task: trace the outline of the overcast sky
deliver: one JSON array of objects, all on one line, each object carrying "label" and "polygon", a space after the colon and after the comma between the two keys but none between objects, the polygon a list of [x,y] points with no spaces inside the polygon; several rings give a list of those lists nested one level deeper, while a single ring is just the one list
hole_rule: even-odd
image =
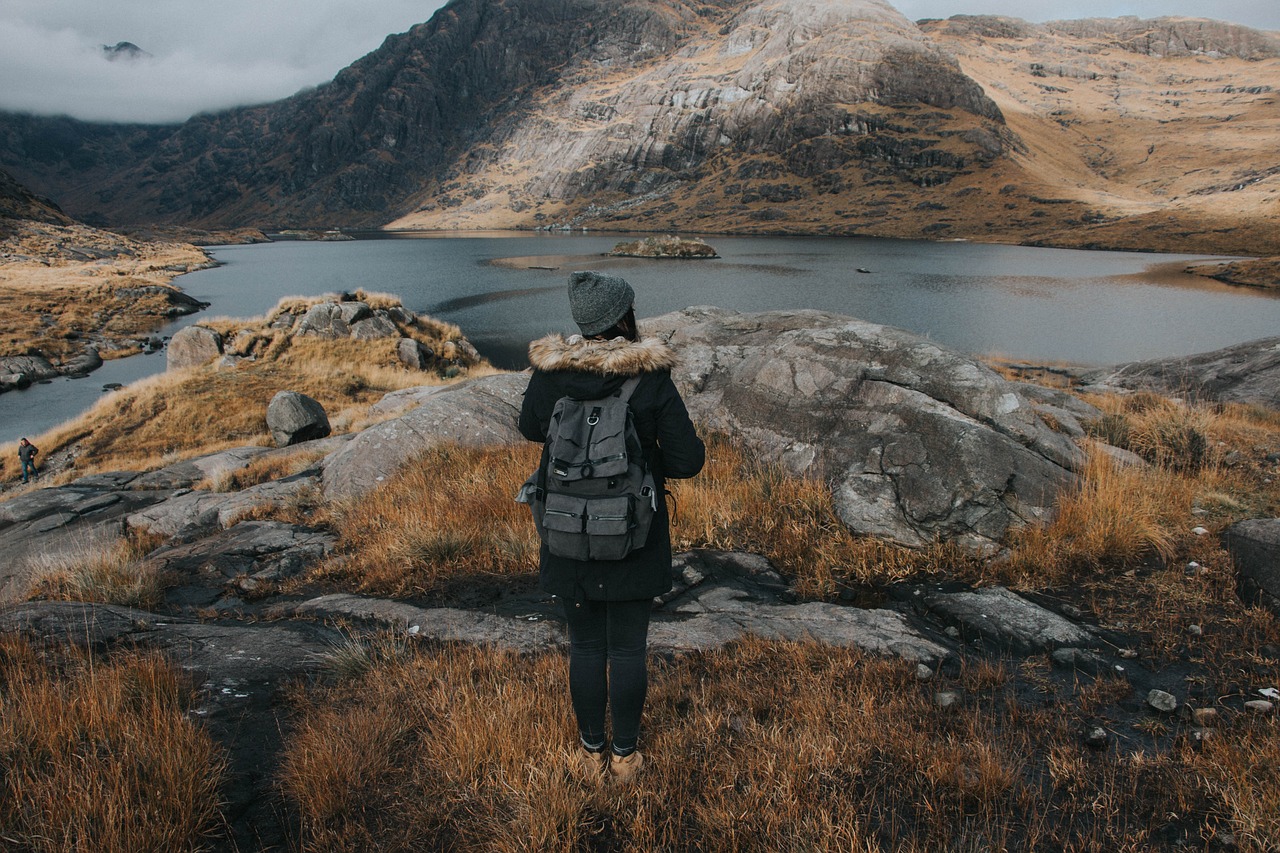
[{"label": "overcast sky", "polygon": [[[86,120],[160,122],[183,120],[195,113],[278,99],[331,79],[339,70],[377,47],[388,34],[402,32],[428,19],[444,0],[222,0],[217,2],[186,0],[0,0],[0,109],[48,114],[67,114]],[[1029,14],[1026,0],[899,0],[893,4],[910,19],[967,14],[1007,14],[1039,21],[1060,18],[1210,14],[1214,17],[1268,30],[1280,30],[1280,2],[1273,0],[1115,0],[1041,0]],[[153,55],[149,60],[108,62],[103,57],[102,46],[128,40]]]}]

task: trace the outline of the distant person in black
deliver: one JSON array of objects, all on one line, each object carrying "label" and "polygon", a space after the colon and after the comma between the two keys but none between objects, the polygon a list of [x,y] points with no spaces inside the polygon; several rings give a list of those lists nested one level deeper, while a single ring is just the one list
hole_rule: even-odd
[{"label": "distant person in black", "polygon": [[29,473],[32,478],[38,474],[35,463],[35,458],[39,452],[38,448],[29,442],[27,438],[23,437],[20,441],[18,448],[18,452],[22,469],[22,480],[24,484],[29,482]]},{"label": "distant person in black", "polygon": [[[570,641],[569,688],[581,740],[580,762],[593,779],[630,780],[645,762],[636,747],[647,686],[647,635],[653,598],[672,589],[669,519],[664,500],[660,502],[645,545],[619,561],[579,561],[550,554],[544,542],[540,554],[540,587],[563,600]],[[629,400],[635,429],[659,494],[664,494],[665,478],[691,478],[702,469],[706,452],[670,375],[676,361],[674,352],[660,339],[640,339],[633,309],[634,291],[624,279],[592,272],[574,272],[569,279],[570,311],[582,334],[566,338],[553,334],[529,345],[533,371],[524,399],[518,427],[527,439],[545,444],[554,407],[560,398],[599,399],[615,393],[632,375],[642,377]],[[606,708],[612,716],[612,749],[607,749]]]}]

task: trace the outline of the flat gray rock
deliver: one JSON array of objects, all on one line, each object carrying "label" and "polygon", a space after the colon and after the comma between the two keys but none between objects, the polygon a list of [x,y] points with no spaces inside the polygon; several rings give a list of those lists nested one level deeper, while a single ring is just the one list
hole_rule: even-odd
[{"label": "flat gray rock", "polygon": [[454,608],[421,608],[405,602],[347,594],[329,594],[276,611],[324,619],[352,619],[383,624],[419,637],[487,645],[524,652],[560,647],[567,643],[563,626],[553,622],[535,621]]},{"label": "flat gray rock", "polygon": [[428,399],[450,386],[423,386],[389,392],[377,403],[370,407],[370,413],[380,415],[397,415],[420,405]]},{"label": "flat gray rock", "polygon": [[1086,648],[1098,645],[1099,637],[1089,630],[1002,587],[990,587],[969,592],[939,593],[925,597],[925,606],[930,610],[958,624],[962,629],[1020,651],[1032,652],[1050,650],[1065,646]]},{"label": "flat gray rock", "polygon": [[950,653],[946,648],[927,639],[909,625],[901,614],[883,609],[868,610],[817,602],[794,604],[763,604],[750,600],[734,589],[718,587],[705,591],[694,600],[676,607],[671,618],[655,618],[650,629],[650,644],[653,649],[673,652],[710,650],[747,636],[812,641],[925,663],[943,659]]},{"label": "flat gray rock", "polygon": [[127,523],[131,527],[168,538],[197,536],[227,526],[251,510],[267,505],[282,506],[309,489],[318,489],[319,477],[317,473],[304,473],[231,492],[199,491],[184,491],[128,516]]},{"label": "flat gray rock", "polygon": [[1096,390],[1149,390],[1161,393],[1215,401],[1250,403],[1280,409],[1280,337],[1269,337],[1209,352],[1183,357],[1129,363],[1092,372],[1082,378]]},{"label": "flat gray rock", "polygon": [[200,673],[215,682],[228,681],[233,683],[270,682],[319,669],[339,635],[316,625],[281,623],[214,624],[168,617],[114,605],[61,602],[33,602],[14,605],[0,605],[0,633],[21,633],[41,641],[102,649],[123,645],[160,649],[180,667]]},{"label": "flat gray rock", "polygon": [[256,458],[270,452],[270,448],[255,446],[246,446],[225,450],[183,461],[137,476],[130,485],[135,489],[173,489],[190,488],[206,480],[216,481],[245,468]]},{"label": "flat gray rock", "polygon": [[213,576],[216,582],[246,576],[261,581],[276,581],[295,576],[332,552],[336,544],[336,537],[329,533],[273,521],[250,521],[237,524],[223,531],[199,540],[162,547],[147,555],[148,562],[174,576],[180,584],[196,575]]},{"label": "flat gray rock", "polygon": [[[657,604],[650,627],[650,648],[660,652],[685,652],[715,649],[748,636],[814,641],[922,662],[935,662],[948,656],[950,650],[922,636],[901,614],[886,610],[866,610],[816,602],[790,604],[780,602],[779,595],[785,591],[782,581],[765,559],[757,555],[707,551],[677,555],[673,571],[679,576],[675,591]],[[307,616],[325,619],[353,619],[386,625],[422,637],[485,644],[522,651],[563,647],[567,641],[562,624],[543,615],[513,616],[449,608],[423,608],[404,602],[347,594],[331,594],[304,602],[278,606],[270,611],[275,616]]]},{"label": "flat gray rock", "polygon": [[330,499],[353,498],[372,490],[430,448],[447,443],[469,446],[494,446],[523,442],[517,424],[523,393],[529,381],[526,374],[502,374],[461,382],[441,389],[425,397],[417,407],[402,416],[367,429],[323,461],[324,495]]},{"label": "flat gray rock", "polygon": [[81,485],[78,481],[64,486],[41,489],[12,498],[0,504],[0,589],[0,602],[19,600],[26,597],[34,579],[43,564],[113,546],[124,539],[125,518],[166,499],[170,493],[163,491],[104,490]]}]

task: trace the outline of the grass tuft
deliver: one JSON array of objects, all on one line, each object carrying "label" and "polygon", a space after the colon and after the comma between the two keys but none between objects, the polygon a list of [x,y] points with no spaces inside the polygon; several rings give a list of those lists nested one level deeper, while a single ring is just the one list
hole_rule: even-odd
[{"label": "grass tuft", "polygon": [[29,598],[52,600],[107,603],[143,609],[155,609],[163,600],[165,587],[161,575],[144,558],[158,543],[144,536],[121,540],[101,541],[88,541],[68,550],[41,554],[31,558],[33,578]]},{"label": "grass tuft", "polygon": [[70,650],[55,656],[37,650],[16,635],[0,636],[0,768],[0,848],[45,853],[75,850],[97,853],[131,853],[144,850],[188,850],[201,848],[218,823],[218,792],[226,761],[208,734],[187,717],[194,693],[158,655],[129,653],[104,661]]}]

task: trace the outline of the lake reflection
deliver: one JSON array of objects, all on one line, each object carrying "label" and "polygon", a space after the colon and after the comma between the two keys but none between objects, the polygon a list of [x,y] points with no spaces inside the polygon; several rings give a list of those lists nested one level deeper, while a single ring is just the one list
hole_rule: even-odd
[{"label": "lake reflection", "polygon": [[[250,317],[266,313],[281,297],[363,289],[397,294],[409,308],[456,324],[499,367],[524,367],[527,342],[551,331],[573,332],[564,291],[570,270],[595,269],[624,276],[636,287],[638,316],[652,316],[692,305],[715,305],[742,311],[813,308],[897,326],[967,352],[1001,354],[1013,358],[1098,365],[1207,351],[1280,331],[1280,298],[1268,291],[1234,287],[1181,272],[1185,264],[1211,256],[1062,250],[985,244],[838,238],[707,237],[722,259],[689,261],[610,258],[602,256],[622,237],[602,234],[373,234],[377,238],[335,243],[291,242],[214,248],[213,253],[223,266],[182,276],[177,282],[192,296],[213,303],[204,316]],[[0,420],[7,434],[30,404],[8,399],[36,392],[0,395]],[[72,409],[59,402],[54,424],[83,410],[98,396],[101,383],[95,373],[82,403]],[[199,321],[197,314],[166,330]]]}]

